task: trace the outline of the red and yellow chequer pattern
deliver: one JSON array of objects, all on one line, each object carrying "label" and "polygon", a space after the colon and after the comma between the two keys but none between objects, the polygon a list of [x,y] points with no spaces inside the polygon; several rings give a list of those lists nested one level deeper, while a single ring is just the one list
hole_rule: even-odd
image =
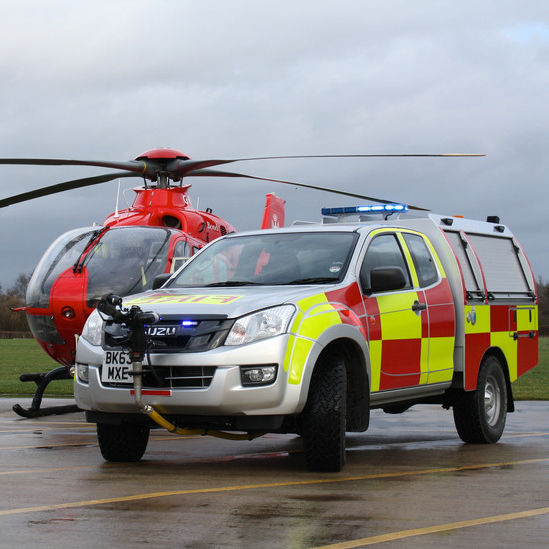
[{"label": "red and yellow chequer pattern", "polygon": [[296,303],[298,310],[291,327],[283,365],[284,369],[288,372],[288,383],[296,385],[301,383],[303,371],[314,342],[318,340],[322,333],[332,326],[340,324],[348,324],[354,326],[366,340],[366,334],[360,319],[363,313],[363,308],[358,284],[354,283],[349,286],[338,290],[317,294],[300,300]]},{"label": "red and yellow chequer pattern", "polygon": [[[441,278],[438,284],[424,290],[419,288],[418,277],[409,251],[401,233],[406,232],[420,234],[414,231],[398,231],[397,236],[409,266],[414,289],[410,290],[364,298],[370,353],[371,371],[371,388],[372,392],[450,381],[454,372],[455,320],[454,303],[449,284],[442,265],[431,243],[426,239],[424,240],[435,259]],[[412,308],[415,302],[426,305],[424,310],[415,312]],[[373,235],[387,231],[394,232],[394,229],[379,229]]]},{"label": "red and yellow chequer pattern", "polygon": [[[447,279],[443,278],[439,284],[427,290],[417,290],[365,299],[366,319],[369,335],[371,370],[371,391],[379,391],[447,381],[451,380],[454,372],[453,355],[455,340],[455,318],[453,301]],[[418,315],[411,309],[415,301],[427,305],[427,309]]]},{"label": "red and yellow chequer pattern", "polygon": [[498,348],[503,352],[508,366],[509,376],[511,382],[538,363],[538,305],[498,305],[483,304],[479,305],[465,305],[465,390],[476,390],[478,373],[483,356],[491,348]]}]

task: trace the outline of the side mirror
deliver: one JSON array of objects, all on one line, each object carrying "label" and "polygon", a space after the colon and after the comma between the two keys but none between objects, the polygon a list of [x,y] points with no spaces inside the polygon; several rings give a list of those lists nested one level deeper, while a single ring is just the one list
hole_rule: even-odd
[{"label": "side mirror", "polygon": [[392,291],[404,288],[406,285],[406,279],[403,271],[401,267],[393,266],[387,267],[378,267],[373,269],[370,274],[370,290],[372,293],[386,291]]},{"label": "side mirror", "polygon": [[154,290],[159,288],[163,286],[167,280],[171,277],[171,273],[164,273],[156,276],[153,281],[152,288]]}]

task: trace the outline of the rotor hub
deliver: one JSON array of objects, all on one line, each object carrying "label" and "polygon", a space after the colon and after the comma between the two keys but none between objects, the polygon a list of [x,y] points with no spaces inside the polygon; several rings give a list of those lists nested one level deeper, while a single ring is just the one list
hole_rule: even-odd
[{"label": "rotor hub", "polygon": [[183,152],[174,149],[166,148],[156,148],[144,152],[134,159],[137,160],[172,160],[177,159],[188,160],[191,158]]}]

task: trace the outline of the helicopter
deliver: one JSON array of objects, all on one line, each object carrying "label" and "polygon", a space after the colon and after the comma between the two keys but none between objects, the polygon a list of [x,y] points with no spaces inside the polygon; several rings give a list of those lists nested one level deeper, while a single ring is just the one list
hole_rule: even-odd
[{"label": "helicopter", "polygon": [[[31,406],[26,410],[17,403],[13,408],[17,414],[26,417],[73,411],[75,406],[40,407],[45,388],[52,380],[72,378],[71,369],[74,365],[76,342],[86,320],[102,297],[110,292],[125,296],[151,289],[156,275],[174,272],[191,256],[212,240],[236,230],[230,223],[217,216],[209,208],[204,211],[193,208],[188,194],[191,184],[182,184],[185,177],[218,177],[241,178],[274,182],[335,193],[341,195],[384,203],[392,201],[335,189],[220,170],[210,168],[235,162],[310,158],[483,156],[474,154],[383,154],[274,156],[226,159],[193,160],[183,152],[169,148],[156,148],[144,152],[131,161],[118,161],[22,158],[0,158],[0,164],[49,166],[62,165],[103,167],[120,171],[63,182],[16,195],[0,200],[0,208],[45,196],[123,178],[138,177],[143,179],[144,185],[134,189],[136,194],[132,207],[110,214],[101,226],[77,228],[62,235],[52,243],[35,268],[27,289],[25,306],[18,309],[25,312],[33,336],[45,352],[62,366],[45,373],[21,374],[20,381],[34,381],[37,386]],[[261,228],[284,226],[284,200],[268,193]],[[424,208],[408,205],[412,209],[424,210]]]}]

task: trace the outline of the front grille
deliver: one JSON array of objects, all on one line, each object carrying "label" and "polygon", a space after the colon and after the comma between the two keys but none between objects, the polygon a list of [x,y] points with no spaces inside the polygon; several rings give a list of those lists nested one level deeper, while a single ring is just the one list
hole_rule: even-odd
[{"label": "front grille", "polygon": [[[143,367],[143,388],[166,389],[203,389],[209,387],[215,374],[216,366],[156,366],[153,370],[145,364]],[[134,387],[132,384],[112,383],[105,383],[104,385],[109,387],[128,388]]]},{"label": "front grille", "polygon": [[[195,315],[191,316],[171,315],[163,315],[156,323],[145,327],[149,354],[164,353],[184,353],[209,351],[221,345],[224,341],[234,322],[234,319],[227,319],[226,315]],[[107,348],[115,349],[125,344],[122,340],[129,330],[124,325],[109,324],[105,330],[105,343]]]}]

